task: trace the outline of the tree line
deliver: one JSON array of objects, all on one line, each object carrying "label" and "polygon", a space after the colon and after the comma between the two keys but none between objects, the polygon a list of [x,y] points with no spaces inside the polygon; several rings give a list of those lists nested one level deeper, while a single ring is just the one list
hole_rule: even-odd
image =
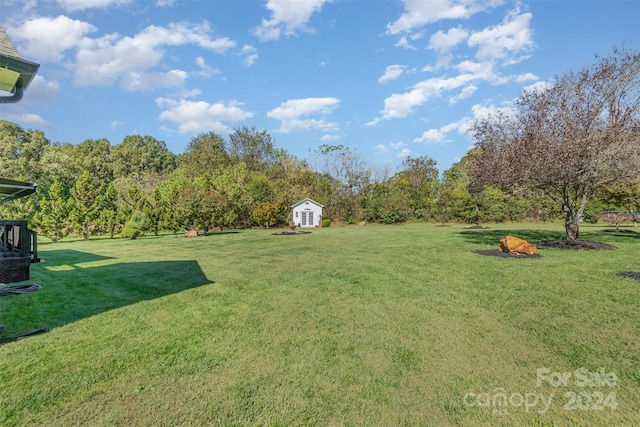
[{"label": "tree line", "polygon": [[182,154],[176,155],[169,151],[164,143],[151,136],[131,135],[115,146],[106,139],[88,140],[78,144],[51,143],[40,130],[26,130],[12,122],[0,121],[0,176],[34,182],[38,185],[37,194],[0,205],[0,217],[7,219],[28,219],[40,233],[56,242],[72,232],[87,239],[94,234],[129,237],[169,230],[178,233],[195,228],[205,234],[215,228],[286,225],[289,220],[290,206],[307,196],[325,205],[325,218],[346,223],[365,221],[391,224],[409,221],[507,221],[527,219],[542,220],[556,217],[553,207],[538,198],[513,197],[490,185],[475,194],[470,183],[471,153],[440,177],[435,161],[426,156],[406,159],[397,173],[371,167],[355,152],[344,146],[321,146],[314,153],[318,165],[315,169],[305,160],[301,160],[276,147],[268,131],[244,127],[237,129],[226,139],[212,132],[193,136]]},{"label": "tree line", "polygon": [[76,145],[49,141],[41,130],[27,130],[11,122],[0,120],[0,176],[37,183],[37,194],[0,205],[0,218],[27,219],[42,234],[56,242],[72,232],[87,238],[96,233],[135,238],[145,233],[199,229],[205,234],[215,228],[286,225],[290,220],[290,206],[306,196],[324,205],[325,218],[346,223],[365,221],[389,224],[415,221],[480,223],[484,222],[564,220],[568,239],[578,239],[578,222],[595,219],[600,212],[608,210],[638,211],[640,204],[640,53],[617,50],[578,72],[566,73],[546,88],[525,92],[518,100],[513,113],[492,115],[475,122],[470,130],[477,146],[449,169],[439,172],[435,161],[427,156],[406,158],[397,172],[368,165],[358,153],[343,145],[322,145],[313,152],[314,165],[277,148],[268,131],[245,127],[236,128],[226,139],[213,132],[199,134],[190,140],[184,152],[177,155],[168,150],[164,142],[150,136],[130,135],[114,146],[108,139],[87,140]]}]

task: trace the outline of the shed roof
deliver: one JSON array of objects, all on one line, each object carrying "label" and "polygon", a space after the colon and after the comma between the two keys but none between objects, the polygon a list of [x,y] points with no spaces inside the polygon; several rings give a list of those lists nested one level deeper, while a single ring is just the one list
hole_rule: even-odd
[{"label": "shed roof", "polygon": [[323,208],[323,205],[309,198],[306,198],[302,200],[292,205],[291,204],[291,208],[294,208],[300,205],[306,203],[304,202],[309,202],[314,204],[322,208]]},{"label": "shed roof", "polygon": [[5,200],[13,199],[29,195],[35,193],[37,188],[36,184],[8,179],[4,178],[0,178],[0,200],[4,201]]}]

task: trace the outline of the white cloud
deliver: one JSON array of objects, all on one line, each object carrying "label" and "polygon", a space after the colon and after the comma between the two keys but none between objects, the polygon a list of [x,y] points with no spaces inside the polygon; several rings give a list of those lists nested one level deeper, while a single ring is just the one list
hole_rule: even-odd
[{"label": "white cloud", "polygon": [[250,67],[254,65],[258,58],[257,49],[250,45],[244,44],[239,55],[244,57],[243,62],[245,66]]},{"label": "white cloud", "polygon": [[446,33],[441,30],[430,37],[429,48],[439,51],[441,53],[449,52],[454,47],[464,41],[469,35],[468,31],[460,28],[452,28]]},{"label": "white cloud", "polygon": [[171,23],[166,27],[161,27],[153,25],[146,28],[132,39],[135,43],[150,47],[167,46],[178,46],[188,44],[193,44],[203,48],[208,49],[221,54],[236,46],[237,43],[225,37],[211,38],[212,31],[206,21],[201,24],[195,24],[187,22]]},{"label": "white cloud", "polygon": [[409,156],[412,152],[407,148],[405,143],[401,141],[390,143],[387,146],[383,144],[379,144],[374,148],[379,152],[385,154],[389,153],[394,151],[396,156],[400,158]]},{"label": "white cloud", "polygon": [[205,101],[175,100],[164,98],[157,98],[156,103],[163,111],[159,114],[159,119],[173,122],[177,124],[180,133],[203,132],[211,131],[226,134],[230,133],[231,129],[223,122],[238,122],[244,120],[253,116],[253,113],[242,109],[243,103],[232,100],[226,103],[222,101],[211,104]]},{"label": "white cloud", "polygon": [[183,87],[187,78],[187,73],[181,70],[172,70],[168,72],[132,72],[124,74],[120,81],[120,86],[125,89],[131,91],[152,91],[160,87],[166,88],[175,87]]},{"label": "white cloud", "polygon": [[513,59],[511,55],[525,51],[533,47],[532,32],[530,28],[530,22],[532,17],[532,13],[526,13],[520,14],[514,13],[508,15],[501,24],[483,29],[470,35],[468,41],[469,47],[477,47],[476,58],[480,60],[493,60],[507,58],[513,63]]},{"label": "white cloud", "polygon": [[2,119],[14,122],[24,127],[40,129],[47,128],[51,128],[51,123],[50,123],[37,114],[32,113],[30,93],[26,92],[21,102],[15,103],[0,104],[0,111]]},{"label": "white cloud", "polygon": [[417,49],[416,47],[411,44],[406,36],[402,36],[395,45],[397,47],[405,48],[406,49],[413,50]]},{"label": "white cloud", "polygon": [[23,113],[12,116],[9,116],[8,119],[12,121],[26,125],[30,127],[37,128],[51,128],[51,123],[50,123],[44,119],[39,115],[31,113]]},{"label": "white cloud", "polygon": [[54,18],[44,17],[36,18],[25,22],[18,27],[8,27],[6,31],[19,49],[20,56],[39,63],[47,62],[58,63],[63,62],[66,51],[77,47],[85,35],[98,30],[94,26],[86,22],[75,20],[61,15]]},{"label": "white cloud", "polygon": [[253,34],[261,40],[265,41],[279,39],[282,34],[289,36],[295,35],[298,31],[310,32],[313,30],[306,26],[313,13],[320,11],[327,0],[308,0],[302,1],[280,0],[268,0],[266,6],[271,12],[272,17],[268,20],[263,19],[260,25],[254,29]]},{"label": "white cloud", "polygon": [[210,76],[215,74],[216,75],[222,73],[219,69],[211,67],[212,66],[207,65],[205,60],[202,56],[198,56],[196,59],[196,64],[200,69],[200,71],[196,74],[203,77],[210,77]]},{"label": "white cloud", "polygon": [[528,73],[518,75],[517,77],[516,75],[516,81],[519,82],[524,82],[529,81],[538,80],[538,77],[532,73],[528,72]]},{"label": "white cloud", "polygon": [[57,0],[58,4],[63,8],[69,12],[79,10],[84,10],[94,8],[99,8],[103,9],[107,8],[111,6],[118,6],[133,2],[130,0]]},{"label": "white cloud", "polygon": [[403,0],[405,11],[396,21],[387,25],[387,34],[391,35],[414,31],[416,29],[435,22],[446,19],[466,19],[476,13],[496,6],[504,2],[501,0],[434,0],[429,1],[419,0]]},{"label": "white cloud", "polygon": [[477,86],[473,84],[472,84],[463,88],[461,92],[457,95],[453,96],[449,98],[449,104],[451,105],[455,104],[459,101],[471,97],[476,90],[477,90]]},{"label": "white cloud", "polygon": [[411,91],[399,94],[393,94],[385,99],[384,103],[384,107],[379,117],[365,124],[369,126],[376,124],[383,120],[405,117],[411,113],[415,107],[419,106],[434,98],[439,97],[443,91],[450,91],[468,84],[478,78],[472,74],[461,74],[452,78],[439,77],[420,82],[413,86]]},{"label": "white cloud", "polygon": [[474,120],[481,120],[500,113],[510,116],[516,114],[516,108],[512,106],[499,107],[492,105],[485,105],[477,104],[472,107],[472,111]]},{"label": "white cloud", "polygon": [[523,90],[527,92],[531,92],[535,93],[545,91],[543,90],[548,89],[553,86],[550,82],[542,81],[540,81],[524,87]]},{"label": "white cloud", "polygon": [[470,127],[474,121],[484,119],[492,115],[500,113],[509,115],[514,114],[515,110],[512,106],[508,105],[501,107],[490,105],[474,104],[471,109],[472,117],[464,117],[461,119],[443,126],[437,129],[432,128],[426,131],[419,137],[413,140],[414,143],[431,145],[442,144],[452,141],[446,137],[450,133],[455,131],[459,134],[464,135],[469,131]]},{"label": "white cloud", "polygon": [[[116,33],[108,34],[98,38],[91,38],[87,36],[98,29],[89,23],[71,19],[65,16],[59,16],[55,18],[42,17],[29,20],[18,27],[6,29],[20,50],[21,56],[40,63],[47,62],[62,64],[70,68],[75,67],[75,83],[81,86],[118,84],[126,90],[152,90],[162,87],[178,87],[185,84],[187,73],[177,69],[166,71],[169,67],[162,62],[166,55],[164,48],[190,44],[222,55],[236,47],[236,42],[225,37],[213,37],[211,28],[207,22],[196,24],[186,22],[172,23],[165,27],[151,25],[132,37],[122,36]],[[256,49],[246,44],[238,55],[245,56],[245,63],[251,65],[257,58]],[[216,70],[204,68],[200,62],[201,73],[214,72]],[[162,66],[162,71],[153,69]]]},{"label": "white cloud", "polygon": [[443,132],[437,129],[431,129],[424,132],[422,136],[413,140],[415,143],[430,144],[437,144],[443,142],[445,135]]},{"label": "white cloud", "polygon": [[161,87],[175,87],[183,85],[187,76],[185,72],[180,70],[172,70],[168,72],[154,72],[149,70],[160,65],[165,53],[162,48],[166,46],[179,46],[187,44],[193,44],[218,53],[224,53],[235,46],[235,43],[227,38],[210,38],[210,27],[206,22],[200,25],[184,23],[172,23],[167,27],[150,26],[133,37],[121,37],[115,33],[96,39],[83,38],[76,56],[77,63],[75,81],[80,86],[113,84],[118,81],[123,88],[129,90],[151,90]]},{"label": "white cloud", "polygon": [[175,5],[175,0],[156,0],[156,1],[155,5],[158,7],[171,7]]},{"label": "white cloud", "polygon": [[325,116],[331,114],[338,105],[340,100],[336,98],[327,97],[323,98],[314,98],[294,99],[286,101],[276,108],[268,112],[267,116],[281,121],[280,132],[287,133],[293,130],[302,130],[319,129],[326,132],[331,132],[339,129],[335,123],[325,121],[324,118],[318,119],[308,118],[303,120],[302,117],[313,115],[318,115]]},{"label": "white cloud", "polygon": [[[16,9],[21,11],[24,15],[29,15],[37,8],[38,4],[38,0],[3,0],[2,7],[16,7]],[[5,23],[8,21],[5,16]]]},{"label": "white cloud", "polygon": [[401,65],[392,65],[388,66],[387,65],[384,75],[378,79],[378,83],[384,84],[389,82],[398,78],[403,74],[405,67]]},{"label": "white cloud", "polygon": [[479,79],[490,81],[492,82],[496,80],[497,78],[494,68],[495,68],[495,64],[489,60],[481,62],[476,62],[465,60],[454,66],[458,72],[472,74]]},{"label": "white cloud", "polygon": [[426,131],[419,137],[413,140],[414,143],[425,144],[429,145],[432,144],[442,144],[449,141],[447,139],[447,134],[453,131],[456,131],[460,134],[465,134],[467,131],[472,119],[466,117],[443,126],[438,129],[430,129]]},{"label": "white cloud", "polygon": [[440,131],[445,134],[457,130],[461,134],[466,133],[470,119],[466,117],[456,121],[448,124],[440,128]]}]

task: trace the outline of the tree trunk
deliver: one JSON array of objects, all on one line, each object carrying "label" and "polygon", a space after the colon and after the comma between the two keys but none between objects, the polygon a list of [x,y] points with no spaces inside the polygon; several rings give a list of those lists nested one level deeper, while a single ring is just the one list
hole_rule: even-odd
[{"label": "tree trunk", "polygon": [[580,217],[579,213],[573,210],[569,209],[565,209],[564,214],[565,212],[565,225],[566,239],[571,241],[579,239],[579,221]]}]

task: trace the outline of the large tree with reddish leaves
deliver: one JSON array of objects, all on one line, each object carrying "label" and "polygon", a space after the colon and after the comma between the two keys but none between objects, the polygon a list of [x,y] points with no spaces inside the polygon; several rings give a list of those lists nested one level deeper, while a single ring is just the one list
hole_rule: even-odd
[{"label": "large tree with reddish leaves", "polygon": [[519,97],[513,113],[499,113],[475,122],[471,129],[477,145],[482,151],[474,174],[478,182],[496,185],[515,192],[525,189],[534,189],[547,195],[563,210],[567,240],[579,239],[579,222],[589,199],[599,187],[621,178],[637,176],[640,172],[640,53],[626,50],[615,50],[608,57],[598,57],[596,63],[576,72],[570,72],[559,77],[545,89],[528,91]]}]

